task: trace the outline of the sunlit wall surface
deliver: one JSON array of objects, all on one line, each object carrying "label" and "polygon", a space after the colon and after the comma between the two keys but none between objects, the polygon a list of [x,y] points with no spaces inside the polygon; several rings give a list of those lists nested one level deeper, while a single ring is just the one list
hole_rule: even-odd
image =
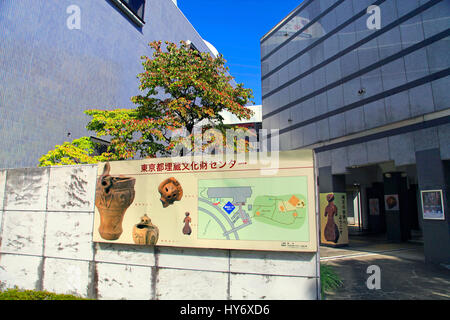
[{"label": "sunlit wall surface", "polygon": [[90,134],[84,129],[90,117],[84,115],[83,110],[93,108],[106,109],[134,107],[129,98],[139,93],[137,74],[142,71],[140,56],[151,55],[148,43],[154,40],[168,40],[177,43],[181,40],[191,40],[200,51],[209,51],[201,38],[181,12],[171,0],[146,0],[144,16],[145,25],[141,26],[131,19],[117,4],[118,0],[0,0],[0,168],[10,168],[36,166],[40,157],[56,145]]},{"label": "sunlit wall surface", "polygon": [[[349,166],[393,160],[398,165],[414,163],[414,153],[428,143],[440,149],[442,159],[450,159],[450,126],[449,122],[450,86],[449,71],[450,61],[450,0],[304,0],[293,12],[270,31],[261,39],[263,128],[280,130],[281,148],[285,150],[309,146],[315,148],[321,158],[333,163],[333,173],[344,173]],[[377,28],[373,28],[371,13],[366,10],[373,4],[379,7],[381,25]],[[411,126],[420,122],[420,116],[422,125]]]}]

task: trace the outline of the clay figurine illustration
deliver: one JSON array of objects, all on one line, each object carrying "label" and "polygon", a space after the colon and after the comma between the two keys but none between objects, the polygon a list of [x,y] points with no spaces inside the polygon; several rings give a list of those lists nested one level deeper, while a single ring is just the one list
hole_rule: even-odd
[{"label": "clay figurine illustration", "polygon": [[135,244],[144,245],[154,245],[157,243],[159,235],[159,230],[156,226],[151,223],[151,219],[146,215],[142,216],[140,222],[133,227],[133,240]]},{"label": "clay figurine illustration", "polygon": [[332,242],[337,243],[340,235],[338,227],[334,221],[334,216],[337,215],[338,211],[336,206],[334,203],[334,195],[332,194],[328,194],[327,197],[328,205],[326,206],[324,216],[328,217],[324,232],[325,239]]},{"label": "clay figurine illustration", "polygon": [[181,200],[181,199],[183,195],[183,190],[180,184],[175,178],[172,177],[165,180],[159,185],[158,190],[161,195],[160,199],[162,203],[164,208],[165,208],[177,201]]},{"label": "clay figurine illustration", "polygon": [[100,223],[99,232],[101,237],[106,240],[116,240],[122,235],[122,222],[126,211],[133,201],[135,196],[135,192],[134,187],[136,180],[135,178],[119,176],[113,176],[109,175],[111,167],[109,163],[105,163],[103,174],[97,179],[95,204],[99,211],[100,215]]},{"label": "clay figurine illustration", "polygon": [[182,230],[183,234],[188,235],[190,235],[192,232],[192,230],[190,226],[191,221],[191,217],[189,217],[190,213],[188,212],[186,212],[185,215],[186,216],[183,221],[184,225],[185,224]]}]

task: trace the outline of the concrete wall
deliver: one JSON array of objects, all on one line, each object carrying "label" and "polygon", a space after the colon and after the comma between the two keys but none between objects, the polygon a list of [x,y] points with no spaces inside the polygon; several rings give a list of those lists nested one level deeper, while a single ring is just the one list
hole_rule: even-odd
[{"label": "concrete wall", "polygon": [[[171,0],[146,0],[144,19],[146,23],[141,29],[110,0],[0,0],[0,26],[1,34],[0,71],[0,168],[19,168],[37,165],[39,158],[57,145],[89,134],[85,128],[90,118],[82,113],[87,109],[109,109],[133,107],[130,97],[140,94],[137,74],[143,71],[140,56],[152,56],[148,43],[155,40],[167,40],[177,43],[181,40],[191,40],[198,50],[209,52],[201,37],[183,14]],[[66,11],[71,4],[80,7],[80,29],[69,29],[66,24],[70,16]]]},{"label": "concrete wall", "polygon": [[[318,153],[318,163],[319,167],[332,166],[332,174],[338,174],[349,173],[349,167],[356,166],[394,161],[395,167],[416,164],[415,153],[421,151],[434,148],[438,148],[442,159],[449,159],[450,155],[450,145],[448,142],[450,135],[450,124],[444,124],[438,126],[390,136],[371,140],[366,142],[352,144],[324,151]],[[283,137],[280,137],[281,141],[283,141]]]},{"label": "concrete wall", "polygon": [[17,286],[21,288],[47,290],[59,293],[69,293],[97,299],[179,299],[196,300],[219,299],[316,299],[319,280],[316,267],[318,255],[311,253],[291,253],[158,247],[93,243],[92,238],[95,189],[97,165],[83,165],[77,166],[0,170],[0,288]]}]

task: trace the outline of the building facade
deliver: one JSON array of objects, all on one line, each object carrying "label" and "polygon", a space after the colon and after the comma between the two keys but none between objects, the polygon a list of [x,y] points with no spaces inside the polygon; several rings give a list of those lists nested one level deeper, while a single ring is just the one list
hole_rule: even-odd
[{"label": "building facade", "polygon": [[[305,0],[261,39],[263,129],[279,129],[280,149],[287,150],[309,147],[315,150],[319,176],[320,193],[343,192],[347,194],[348,222],[373,233],[385,233],[388,239],[394,241],[404,241],[422,235],[426,260],[435,263],[450,263],[450,220],[449,213],[450,153],[450,54],[450,0]],[[422,191],[442,190],[440,205],[444,215],[434,219],[422,207]],[[392,208],[384,200],[392,196],[400,203]],[[376,200],[379,209],[369,212]]]},{"label": "building facade", "polygon": [[191,42],[200,51],[211,52],[201,37],[172,0],[2,0],[0,6],[0,168],[35,167],[38,163],[38,159],[58,144],[89,134],[85,127],[90,118],[82,112],[87,109],[133,108],[130,98],[139,93],[137,74],[142,72],[141,55],[152,55],[148,43],[155,40],[165,40],[177,43],[182,40]]}]

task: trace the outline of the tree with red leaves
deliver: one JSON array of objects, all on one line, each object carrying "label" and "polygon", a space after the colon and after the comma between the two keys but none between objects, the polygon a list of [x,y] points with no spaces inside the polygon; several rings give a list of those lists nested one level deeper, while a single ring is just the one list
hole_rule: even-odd
[{"label": "tree with red leaves", "polygon": [[[233,128],[223,123],[222,111],[229,111],[239,119],[249,119],[252,115],[252,111],[245,107],[253,97],[251,89],[245,89],[243,84],[232,85],[233,77],[229,75],[223,56],[213,57],[209,53],[196,51],[187,42],[181,41],[179,46],[166,40],[164,47],[161,40],[148,44],[153,50],[152,58],[145,56],[141,57],[144,70],[139,75],[141,95],[134,96],[130,99],[137,107],[133,109],[99,110],[95,109],[84,111],[93,118],[87,125],[87,129],[96,132],[97,136],[111,136],[111,143],[108,148],[108,152],[102,154],[102,159],[115,160],[133,159],[137,154],[141,157],[167,156],[181,140],[172,136],[173,132],[177,130],[184,130],[189,138],[194,139],[194,128],[202,122],[203,130],[211,128],[217,129],[224,134],[226,129]],[[66,154],[65,165],[70,156]],[[86,163],[79,160],[73,163]],[[60,164],[55,160],[53,165]]]}]

